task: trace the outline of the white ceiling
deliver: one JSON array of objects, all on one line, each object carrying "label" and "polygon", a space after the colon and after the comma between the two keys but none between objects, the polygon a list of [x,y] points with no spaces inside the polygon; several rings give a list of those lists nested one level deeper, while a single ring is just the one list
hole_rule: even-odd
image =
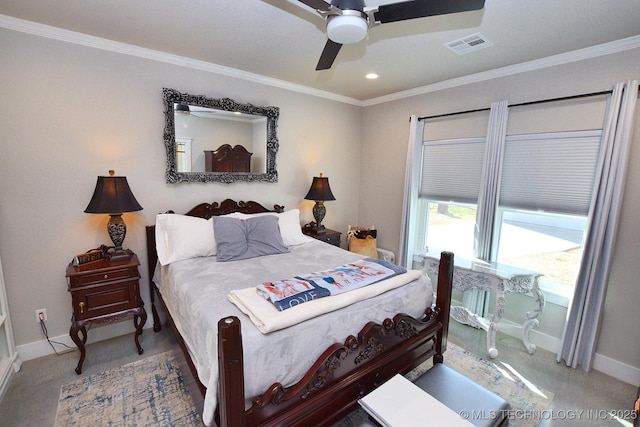
[{"label": "white ceiling", "polygon": [[[315,67],[326,40],[324,21],[315,11],[294,0],[3,0],[0,4],[0,14],[184,57],[291,83],[360,101],[370,100],[495,70],[517,66],[532,61],[537,64],[551,63],[549,58],[581,58],[573,51],[603,53],[631,47],[640,47],[640,0],[487,0],[483,10],[390,23],[370,29],[368,38],[360,43],[343,46],[331,70],[317,72]],[[445,47],[445,43],[479,32],[495,46],[460,56]],[[379,73],[379,80],[367,80],[363,76],[370,72]],[[367,0],[367,7],[394,1]]]}]

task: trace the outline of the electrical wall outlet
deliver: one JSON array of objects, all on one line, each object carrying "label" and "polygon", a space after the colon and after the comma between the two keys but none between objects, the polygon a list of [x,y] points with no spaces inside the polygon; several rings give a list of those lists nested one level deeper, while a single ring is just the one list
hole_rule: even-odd
[{"label": "electrical wall outlet", "polygon": [[36,312],[36,320],[39,324],[41,320],[43,321],[47,321],[47,315],[46,308],[42,309],[38,309],[34,312]]}]

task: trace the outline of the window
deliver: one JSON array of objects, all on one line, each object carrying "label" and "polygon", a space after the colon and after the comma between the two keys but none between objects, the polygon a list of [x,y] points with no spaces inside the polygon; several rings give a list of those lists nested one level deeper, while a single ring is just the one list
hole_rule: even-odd
[{"label": "window", "polygon": [[[515,135],[507,137],[502,158],[497,209],[493,218],[493,230],[491,246],[491,260],[543,273],[542,288],[570,297],[580,264],[591,203],[591,199],[599,152],[601,131],[576,131],[539,134]],[[415,253],[423,252],[428,248],[452,251],[464,257],[473,257],[476,232],[476,222],[485,144],[483,139],[458,139],[441,141],[428,141],[423,144],[422,177],[418,206],[419,217],[417,234],[425,237],[416,239]]]},{"label": "window", "polygon": [[191,146],[192,138],[184,138],[176,137],[176,168],[177,172],[192,172],[191,150]]},{"label": "window", "polygon": [[543,289],[554,291],[569,298],[576,280],[580,264],[584,239],[588,220],[585,216],[552,214],[540,212],[499,209],[498,217],[496,254],[493,258],[502,263],[542,273],[541,282]]},{"label": "window", "polygon": [[433,247],[438,252],[443,250],[450,251],[460,256],[469,258],[473,257],[475,219],[477,206],[451,203],[441,203],[424,200],[420,200],[420,212],[425,212],[421,217],[424,221],[420,225],[424,232],[419,234],[425,237],[418,243],[420,246],[418,252],[424,252]]}]

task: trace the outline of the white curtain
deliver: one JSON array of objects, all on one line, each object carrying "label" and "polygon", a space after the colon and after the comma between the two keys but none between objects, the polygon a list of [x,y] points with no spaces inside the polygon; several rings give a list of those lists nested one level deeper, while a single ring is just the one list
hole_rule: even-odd
[{"label": "white curtain", "polygon": [[484,164],[480,187],[480,192],[478,198],[477,214],[474,238],[474,256],[488,262],[491,256],[492,241],[494,233],[494,221],[498,200],[502,161],[506,137],[508,114],[508,101],[492,102],[487,132],[485,149]]},{"label": "white curtain", "polygon": [[[498,200],[501,169],[505,143],[508,117],[508,101],[492,102],[487,132],[483,168],[478,199],[477,214],[474,235],[474,256],[485,261],[490,260],[495,221],[494,221]],[[486,316],[489,303],[489,293],[485,291],[468,291],[463,294],[463,306],[472,312],[480,316]]]},{"label": "white curtain", "polygon": [[638,97],[638,80],[615,84],[607,108],[602,137],[602,145],[591,210],[592,214],[585,244],[581,265],[576,284],[574,296],[568,312],[568,318],[564,333],[562,347],[557,357],[558,362],[564,359],[566,364],[574,368],[581,366],[586,372],[591,370],[597,342],[600,322],[614,248],[623,194],[633,127],[634,112]]},{"label": "white curtain", "polygon": [[420,182],[420,162],[418,161],[422,156],[422,147],[424,126],[424,122],[418,119],[418,116],[414,115],[410,117],[410,134],[408,144],[405,174],[405,178],[403,206],[401,225],[398,265],[404,266],[408,268],[412,268],[412,264],[414,243],[414,237],[410,230],[415,230],[415,215],[417,204],[418,187]]}]

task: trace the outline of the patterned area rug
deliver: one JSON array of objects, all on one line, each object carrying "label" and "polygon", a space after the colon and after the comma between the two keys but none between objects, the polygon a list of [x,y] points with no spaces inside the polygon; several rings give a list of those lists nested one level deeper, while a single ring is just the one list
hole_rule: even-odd
[{"label": "patterned area rug", "polygon": [[[149,357],[121,367],[82,379],[62,386],[55,423],[55,427],[114,426],[201,426],[202,422],[185,385],[173,353],[169,352]],[[500,362],[488,361],[449,342],[444,361],[447,365],[501,396],[511,404],[514,415],[508,422],[511,427],[536,427],[540,421],[531,418],[549,408],[553,394],[537,387]],[[358,426],[368,417],[364,411],[358,410],[334,426]],[[406,376],[412,380],[433,365],[428,360]]]},{"label": "patterned area rug", "polygon": [[202,426],[201,419],[188,392],[173,353],[170,351],[140,360],[112,370],[81,379],[62,386],[54,427],[110,426]]},{"label": "patterned area rug", "polygon": [[[554,394],[538,387],[520,376],[507,365],[500,362],[488,361],[449,342],[444,357],[444,363],[474,381],[504,398],[511,404],[512,410],[509,416],[509,427],[534,427],[539,425],[543,413],[549,406],[553,398]],[[344,427],[359,426],[367,418],[367,414],[360,408],[332,427]],[[407,378],[412,380],[416,378],[432,366],[431,359],[416,368],[408,374]]]}]

